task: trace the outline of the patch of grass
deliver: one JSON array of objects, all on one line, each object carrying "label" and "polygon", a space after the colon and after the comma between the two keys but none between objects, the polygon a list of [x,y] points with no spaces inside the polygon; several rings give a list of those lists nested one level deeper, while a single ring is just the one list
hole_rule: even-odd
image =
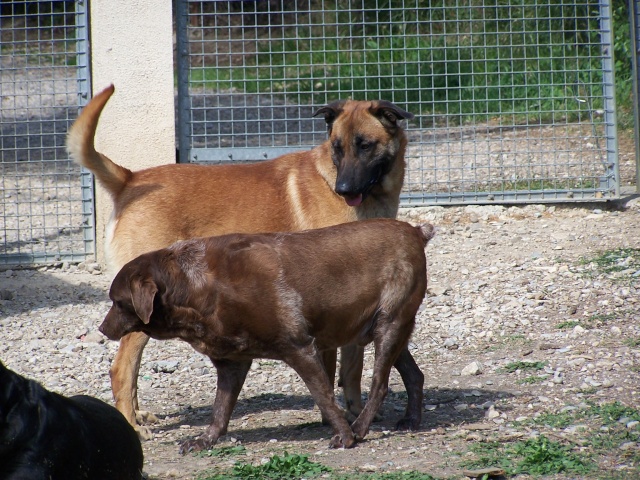
[{"label": "patch of grass", "polygon": [[512,362],[504,366],[501,370],[508,373],[512,373],[518,370],[524,371],[535,370],[542,370],[546,366],[547,362],[538,361],[534,362],[520,361],[515,361],[517,362]]},{"label": "patch of grass", "polygon": [[582,441],[580,446],[592,456],[613,456],[617,458],[615,464],[629,467],[625,472],[627,476],[617,477],[614,472],[601,472],[603,479],[620,478],[640,478],[640,454],[637,449],[621,450],[620,446],[626,443],[637,443],[639,439],[639,428],[631,429],[626,426],[631,421],[640,421],[640,413],[638,409],[626,406],[616,401],[615,402],[598,405],[594,403],[585,408],[562,412],[555,414],[546,414],[529,421],[534,424],[557,429],[562,429],[578,423],[585,425],[586,430],[581,435]]},{"label": "patch of grass", "polygon": [[229,472],[215,474],[211,476],[201,477],[201,480],[219,480],[232,479],[255,480],[291,480],[303,478],[314,478],[324,473],[331,472],[330,468],[319,463],[309,461],[307,455],[290,454],[285,451],[283,456],[273,455],[267,463],[256,466],[245,463],[236,463]]},{"label": "patch of grass", "polygon": [[439,480],[431,475],[416,471],[400,471],[375,473],[343,472],[339,473],[328,467],[319,463],[309,461],[306,455],[289,454],[285,451],[282,456],[275,455],[271,457],[267,463],[256,466],[245,463],[236,463],[230,471],[219,473],[203,473],[197,479],[202,480],[291,480],[324,478],[328,475],[333,480]]},{"label": "patch of grass", "polygon": [[575,327],[576,326],[580,325],[580,322],[573,320],[569,321],[566,321],[556,325],[556,328],[561,329],[571,329]]},{"label": "patch of grass", "polygon": [[534,476],[563,473],[577,475],[586,474],[595,468],[594,463],[587,457],[573,451],[571,447],[550,440],[543,435],[537,437],[507,445],[498,442],[478,443],[473,445],[470,450],[478,456],[475,460],[464,462],[464,466],[472,468],[499,467],[504,469],[510,475],[528,474]]},{"label": "patch of grass", "polygon": [[232,446],[226,446],[218,447],[207,450],[201,451],[194,454],[194,456],[199,457],[212,457],[223,458],[241,455],[244,455],[246,452],[246,448],[242,445],[234,445]]},{"label": "patch of grass", "polygon": [[437,478],[425,473],[414,471],[404,471],[400,472],[365,473],[352,473],[335,476],[331,476],[331,480],[438,480]]},{"label": "patch of grass", "polygon": [[547,376],[530,376],[523,379],[520,379],[515,382],[518,384],[533,384],[540,383],[544,381],[549,377]]},{"label": "patch of grass", "polygon": [[555,326],[559,329],[571,329],[579,325],[580,326],[586,329],[591,329],[599,327],[612,320],[616,319],[616,314],[612,313],[605,314],[595,314],[586,319],[578,320],[571,320],[563,322]]},{"label": "patch of grass", "polygon": [[637,338],[629,338],[625,339],[623,343],[627,346],[631,347],[632,348],[640,347],[640,337],[635,337]]},{"label": "patch of grass", "polygon": [[[446,114],[449,122],[462,122],[475,117],[483,119],[507,114],[516,121],[589,119],[593,111],[603,107],[601,96],[597,92],[602,76],[598,9],[590,4],[575,6],[555,4],[542,7],[533,1],[473,3],[465,8],[439,0],[417,0],[417,8],[399,9],[390,0],[380,0],[375,7],[341,8],[336,11],[310,9],[303,25],[286,25],[283,38],[272,41],[260,37],[256,52],[245,55],[242,67],[195,67],[190,70],[190,82],[216,89],[233,89],[246,92],[268,92],[289,95],[299,103],[323,104],[334,98],[357,97],[386,98],[400,104],[413,103],[417,109],[413,113]],[[632,89],[628,18],[623,1],[614,11],[616,66],[616,77],[627,86],[625,91],[630,100]],[[325,34],[324,25],[330,25],[336,36]],[[529,190],[542,186],[528,185]]]},{"label": "patch of grass", "polygon": [[[597,256],[590,258],[583,258],[578,261],[580,265],[591,267],[592,271],[587,273],[597,274],[614,275],[620,272],[627,271],[636,271],[640,270],[640,249],[636,248],[619,248],[600,252]],[[637,277],[628,276],[630,280],[635,280]]]}]

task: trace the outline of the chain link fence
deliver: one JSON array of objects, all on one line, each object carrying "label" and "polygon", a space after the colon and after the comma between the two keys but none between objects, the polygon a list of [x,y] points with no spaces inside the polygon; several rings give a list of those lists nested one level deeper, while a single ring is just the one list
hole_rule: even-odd
[{"label": "chain link fence", "polygon": [[310,118],[315,108],[337,99],[386,99],[417,115],[408,127],[409,143],[403,205],[417,205],[612,199],[619,197],[615,112],[611,9],[607,0],[519,0],[508,2],[493,0],[394,0],[328,0],[241,2],[178,0],[176,10],[179,105],[179,142],[181,162],[256,161],[315,146],[326,139],[324,121]]},{"label": "chain link fence", "polygon": [[1,188],[0,265],[46,263],[83,260],[94,251],[93,192],[90,175],[71,162],[65,148],[66,132],[78,113],[80,103],[86,101],[88,89],[87,20],[84,2],[15,1],[2,4],[0,56],[0,96],[2,103],[0,114],[0,156]]},{"label": "chain link fence", "polygon": [[[310,117],[317,107],[341,98],[389,100],[417,115],[408,125],[407,171],[402,199],[403,205],[428,205],[608,200],[620,197],[614,84],[611,5],[605,0],[459,0],[450,3],[443,0],[273,0],[251,2],[175,0],[178,115],[177,134],[181,161],[207,163],[258,161],[317,145],[327,138],[324,121]],[[64,147],[66,132],[89,95],[88,20],[85,1],[17,1],[1,3],[0,71],[0,163],[1,175],[0,265],[80,261],[95,252],[92,177],[70,161]],[[638,0],[634,0],[632,29],[638,33]]]}]

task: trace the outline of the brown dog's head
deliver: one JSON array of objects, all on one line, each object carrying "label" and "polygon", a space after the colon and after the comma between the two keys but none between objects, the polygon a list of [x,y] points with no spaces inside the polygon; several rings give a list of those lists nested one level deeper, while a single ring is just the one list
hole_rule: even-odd
[{"label": "brown dog's head", "polygon": [[125,265],[116,276],[111,285],[109,296],[113,303],[111,307],[99,329],[107,337],[112,340],[118,340],[129,333],[141,330],[145,324],[149,324],[154,308],[154,301],[159,288],[149,273],[149,268],[143,258],[139,258]]},{"label": "brown dog's head", "polygon": [[406,138],[398,121],[414,118],[413,114],[404,111],[389,101],[342,101],[334,102],[317,110],[313,116],[323,115],[327,124],[331,149],[332,160],[337,170],[335,192],[343,197],[349,206],[359,206],[376,186],[380,185],[393,168],[396,161],[402,161],[404,170],[404,150],[406,146]]}]

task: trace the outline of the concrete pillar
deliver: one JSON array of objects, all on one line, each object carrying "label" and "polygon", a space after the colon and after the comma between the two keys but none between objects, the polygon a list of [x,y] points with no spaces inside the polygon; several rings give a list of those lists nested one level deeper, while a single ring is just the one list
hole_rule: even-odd
[{"label": "concrete pillar", "polygon": [[[171,0],[90,0],[91,70],[93,92],[96,93],[113,82],[115,91],[101,116],[96,135],[96,148],[117,163],[134,170],[175,162],[174,82],[172,8]],[[104,264],[104,239],[106,225],[112,210],[112,203],[108,194],[97,184],[96,189],[96,230],[97,260]]]}]

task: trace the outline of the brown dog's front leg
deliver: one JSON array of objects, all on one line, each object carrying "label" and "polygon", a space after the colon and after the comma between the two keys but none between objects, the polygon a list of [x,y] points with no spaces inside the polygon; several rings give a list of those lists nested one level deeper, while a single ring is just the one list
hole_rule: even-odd
[{"label": "brown dog's front leg", "polygon": [[351,429],[335,399],[333,388],[325,369],[321,362],[319,354],[314,346],[308,346],[297,350],[284,358],[285,362],[297,372],[305,383],[321,412],[323,418],[333,427],[335,435],[330,442],[329,448],[349,448],[355,445],[355,438]]},{"label": "brown dog's front leg", "polygon": [[230,418],[240,392],[252,363],[251,360],[245,361],[217,360],[211,359],[217,370],[217,378],[218,376],[216,396],[213,407],[212,420],[205,433],[196,438],[184,442],[180,448],[180,453],[183,454],[209,449],[216,443],[220,436],[226,433]]},{"label": "brown dog's front leg", "polygon": [[111,383],[116,407],[125,417],[129,423],[137,429],[139,434],[144,438],[146,436],[137,427],[136,416],[136,410],[138,406],[137,395],[137,377],[139,372],[142,355],[145,346],[148,342],[149,338],[146,334],[139,332],[134,332],[123,337],[120,341],[119,347],[110,370]]}]

